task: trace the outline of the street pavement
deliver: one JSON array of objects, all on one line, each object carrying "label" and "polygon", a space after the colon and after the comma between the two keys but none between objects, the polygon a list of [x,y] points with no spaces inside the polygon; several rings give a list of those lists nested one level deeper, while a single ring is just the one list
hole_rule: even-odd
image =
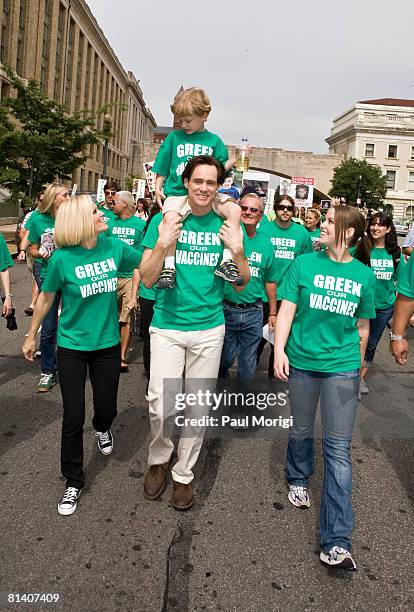
[{"label": "street pavement", "polygon": [[[88,386],[85,434],[85,460],[87,483],[75,513],[68,517],[59,516],[56,506],[65,488],[59,470],[61,399],[58,385],[49,394],[35,394],[40,365],[24,361],[20,348],[31,319],[22,314],[30,296],[30,277],[25,264],[17,264],[12,271],[14,301],[19,329],[10,333],[2,323],[0,331],[0,504],[1,527],[0,578],[0,609],[90,611],[189,611],[212,610],[257,612],[301,610],[412,610],[414,606],[414,473],[413,356],[406,368],[398,367],[388,352],[387,338],[383,339],[369,380],[370,392],[360,404],[352,448],[354,475],[354,506],[356,517],[353,552],[359,568],[357,573],[344,573],[321,566],[318,556],[318,512],[323,470],[320,443],[316,444],[316,470],[311,486],[311,508],[302,512],[288,504],[283,472],[288,431],[275,428],[274,435],[262,436],[260,431],[230,432],[225,439],[207,439],[196,468],[196,497],[193,509],[183,514],[170,507],[171,484],[155,503],[144,499],[142,491],[149,440],[149,429],[140,340],[133,337],[130,373],[121,376],[118,416],[114,424],[114,453],[108,458],[99,453],[91,425],[91,393]],[[22,594],[59,594],[58,603],[7,604],[8,593]],[[265,374],[267,353],[262,356],[261,375]]]}]

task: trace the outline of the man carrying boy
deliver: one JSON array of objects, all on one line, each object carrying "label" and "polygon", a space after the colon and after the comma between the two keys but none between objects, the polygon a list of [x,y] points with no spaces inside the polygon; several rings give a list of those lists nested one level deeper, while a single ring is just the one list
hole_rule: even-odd
[{"label": "man carrying boy", "polygon": [[[148,393],[151,434],[148,463],[149,467],[144,484],[144,495],[153,500],[160,496],[165,487],[167,471],[174,447],[166,423],[176,416],[174,400],[182,390],[182,377],[184,372],[186,391],[196,385],[197,391],[209,389],[217,377],[225,329],[222,304],[224,283],[214,272],[223,250],[223,244],[232,251],[244,284],[249,280],[249,268],[245,256],[240,228],[234,229],[214,213],[212,205],[218,188],[224,179],[224,167],[211,156],[197,156],[188,163],[183,174],[184,185],[188,191],[188,202],[191,212],[181,223],[178,219],[170,224],[161,223],[161,215],[155,216],[149,226],[142,243],[144,250],[140,270],[142,282],[149,288],[153,285],[161,271],[167,249],[178,239],[177,258],[177,286],[169,292],[158,292],[150,331],[151,339],[151,370]],[[193,469],[201,449],[205,427],[191,424],[183,426],[177,453],[177,461],[172,469],[173,483],[172,505],[179,510],[189,509],[193,503],[192,481],[194,477]],[[199,402],[195,408],[200,416],[208,415],[209,407]],[[187,405],[184,412],[187,417],[191,408]],[[171,394],[171,383],[176,392]]]},{"label": "man carrying boy", "polygon": [[[157,174],[155,194],[164,216],[164,223],[173,223],[177,220],[183,220],[190,212],[187,200],[187,192],[182,180],[182,174],[186,165],[191,158],[201,155],[210,155],[225,165],[226,171],[230,169],[236,159],[229,160],[227,150],[220,137],[206,130],[204,125],[211,110],[210,102],[203,89],[189,88],[177,96],[171,108],[173,114],[180,119],[181,129],[172,131],[162,143],[152,170]],[[240,227],[240,209],[228,195],[222,194],[216,200],[213,207],[216,213],[227,220],[235,230]],[[157,287],[164,289],[173,289],[175,281],[175,246],[173,243],[166,253],[164,267],[156,283]],[[222,262],[214,273],[231,283],[241,285],[242,281],[229,249],[224,248]]]}]

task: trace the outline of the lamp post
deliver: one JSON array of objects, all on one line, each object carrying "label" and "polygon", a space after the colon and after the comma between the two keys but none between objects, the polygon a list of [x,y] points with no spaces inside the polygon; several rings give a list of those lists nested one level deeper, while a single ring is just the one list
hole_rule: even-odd
[{"label": "lamp post", "polygon": [[102,177],[106,180],[108,179],[108,163],[109,143],[109,139],[112,123],[112,116],[106,113],[103,118],[104,126],[104,133],[105,137],[104,139],[103,162],[103,173]]},{"label": "lamp post", "polygon": [[358,189],[357,196],[357,200],[356,202],[358,207],[360,207],[361,203],[361,187],[362,175],[359,175]]}]

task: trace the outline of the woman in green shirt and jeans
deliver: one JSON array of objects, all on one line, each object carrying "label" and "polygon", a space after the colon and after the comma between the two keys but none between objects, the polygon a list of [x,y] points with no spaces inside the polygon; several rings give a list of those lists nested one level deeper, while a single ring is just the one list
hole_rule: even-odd
[{"label": "woman in green shirt and jeans", "polygon": [[96,432],[99,450],[105,455],[112,453],[113,443],[111,426],[117,412],[117,395],[120,371],[120,341],[116,290],[118,270],[135,272],[139,259],[137,251],[122,241],[105,235],[109,227],[103,221],[103,215],[89,197],[82,195],[63,202],[57,211],[54,237],[58,247],[49,263],[47,272],[37,304],[27,339],[23,347],[23,352],[28,360],[33,362],[37,330],[54,302],[56,293],[62,291],[62,306],[57,335],[57,361],[63,404],[61,463],[62,474],[66,479],[66,491],[58,506],[59,514],[68,515],[74,512],[84,483],[83,460],[83,429],[85,417],[85,383],[88,368],[93,392],[93,426]]},{"label": "woman in green shirt and jeans", "polygon": [[314,470],[314,424],[318,400],[320,404],[322,427],[322,439],[325,471],[320,511],[320,560],[327,565],[350,570],[357,569],[351,554],[351,536],[354,520],[351,502],[352,484],[352,472],[350,449],[353,425],[358,401],[359,372],[369,333],[369,319],[375,317],[374,300],[375,278],[370,268],[351,256],[348,249],[359,241],[356,256],[368,261],[367,238],[364,234],[365,220],[359,211],[352,207],[341,206],[328,210],[325,222],[321,226],[320,243],[326,250],[303,255],[293,261],[278,290],[278,297],[282,299],[275,330],[274,367],[276,377],[289,382],[289,394],[293,423],[289,433],[286,469],[286,475],[289,487],[288,500],[300,509],[309,507],[308,481]]}]

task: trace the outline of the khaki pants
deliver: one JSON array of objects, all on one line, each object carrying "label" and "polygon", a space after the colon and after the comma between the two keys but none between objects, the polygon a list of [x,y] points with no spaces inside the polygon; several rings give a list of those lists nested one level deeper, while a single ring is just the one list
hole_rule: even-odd
[{"label": "khaki pants", "polygon": [[[195,393],[199,390],[212,390],[212,378],[215,384],[218,372],[225,330],[225,325],[205,330],[195,331],[168,330],[150,327],[151,347],[151,371],[148,391],[150,420],[152,439],[149,449],[148,465],[157,465],[169,462],[174,446],[169,434],[165,437],[164,427],[165,421],[177,415],[174,399],[176,393],[182,393],[182,375],[185,370],[185,391]],[[182,427],[177,453],[178,460],[172,470],[173,479],[184,484],[190,483],[194,477],[192,470],[198,458],[203,442],[205,426]],[[198,417],[209,412],[209,407],[200,409],[198,405],[195,411]],[[184,416],[191,416],[189,406],[184,410]],[[168,393],[163,392],[168,388]]]}]

